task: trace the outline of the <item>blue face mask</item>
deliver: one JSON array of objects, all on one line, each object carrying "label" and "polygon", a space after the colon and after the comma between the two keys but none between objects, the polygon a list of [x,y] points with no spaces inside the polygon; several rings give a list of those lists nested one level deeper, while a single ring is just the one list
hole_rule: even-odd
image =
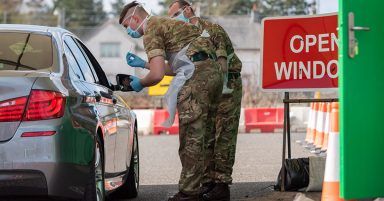
[{"label": "blue face mask", "polygon": [[142,33],[141,35],[137,30],[132,30],[128,25],[127,30],[127,34],[133,38],[138,38],[142,37]]},{"label": "blue face mask", "polygon": [[188,23],[190,22],[190,19],[186,17],[185,16],[184,14],[185,8],[178,16],[174,17],[174,19],[182,21]]}]

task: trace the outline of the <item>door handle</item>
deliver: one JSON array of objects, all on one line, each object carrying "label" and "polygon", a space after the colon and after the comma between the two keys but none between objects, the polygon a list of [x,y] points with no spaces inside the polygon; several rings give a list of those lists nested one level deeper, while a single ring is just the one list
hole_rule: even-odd
[{"label": "door handle", "polygon": [[356,27],[352,27],[351,30],[354,31],[370,31],[370,28],[369,27],[365,27],[355,26]]},{"label": "door handle", "polygon": [[358,53],[358,42],[356,38],[355,37],[355,31],[370,31],[370,27],[355,26],[354,19],[354,13],[352,12],[351,11],[348,15],[348,40],[349,40],[348,44],[349,54],[348,54],[350,58],[354,58]]}]

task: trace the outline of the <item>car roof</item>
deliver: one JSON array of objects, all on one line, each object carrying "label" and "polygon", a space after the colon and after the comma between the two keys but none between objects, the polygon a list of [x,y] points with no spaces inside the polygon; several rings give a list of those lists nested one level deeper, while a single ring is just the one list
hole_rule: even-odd
[{"label": "car roof", "polygon": [[0,31],[21,31],[36,32],[55,33],[59,35],[61,35],[64,33],[70,33],[69,31],[59,27],[53,27],[34,25],[16,24],[0,24]]}]

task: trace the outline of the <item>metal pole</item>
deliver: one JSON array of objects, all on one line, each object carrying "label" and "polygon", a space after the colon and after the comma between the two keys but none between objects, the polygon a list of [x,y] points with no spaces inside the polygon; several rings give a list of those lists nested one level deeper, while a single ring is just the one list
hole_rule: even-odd
[{"label": "metal pole", "polygon": [[332,99],[293,99],[285,100],[284,98],[283,102],[286,103],[307,103],[324,102],[338,102],[339,100],[338,98],[334,98]]},{"label": "metal pole", "polygon": [[287,122],[287,111],[289,103],[288,102],[284,102],[284,114],[283,131],[283,142],[282,159],[281,180],[281,184],[280,191],[285,191],[286,171],[285,167],[286,149],[286,145],[287,141],[286,137],[288,125],[287,127],[288,120]]},{"label": "metal pole", "polygon": [[320,0],[316,0],[316,14],[320,14]]},{"label": "metal pole", "polygon": [[66,22],[65,15],[65,8],[59,8],[58,11],[58,15],[57,26],[63,28],[65,28],[65,20]]},{"label": "metal pole", "polygon": [[289,92],[285,92],[285,100],[287,100],[285,113],[284,117],[285,115],[286,127],[287,136],[288,150],[288,159],[291,159],[291,143],[290,126],[290,113],[289,96]]},{"label": "metal pole", "polygon": [[4,10],[3,17],[3,23],[6,24],[7,24],[7,12],[8,11]]},{"label": "metal pole", "polygon": [[66,22],[66,13],[65,8],[62,8],[60,12],[61,14],[61,19],[62,17],[61,22],[61,28],[65,28]]}]

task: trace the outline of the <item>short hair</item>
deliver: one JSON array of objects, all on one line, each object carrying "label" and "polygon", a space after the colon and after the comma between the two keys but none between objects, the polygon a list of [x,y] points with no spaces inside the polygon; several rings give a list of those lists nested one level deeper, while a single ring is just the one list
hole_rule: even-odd
[{"label": "short hair", "polygon": [[176,3],[178,3],[181,8],[187,6],[191,6],[193,5],[189,2],[185,0],[174,0],[170,5],[170,7]]},{"label": "short hair", "polygon": [[176,3],[178,3],[180,8],[186,7],[187,6],[191,7],[192,14],[195,15],[195,12],[193,8],[192,9],[192,5],[189,1],[183,0],[175,0],[170,4],[169,8],[170,7]]},{"label": "short hair", "polygon": [[120,14],[119,23],[119,24],[123,24],[122,23],[126,15],[129,10],[130,9],[134,7],[139,5],[140,4],[136,1],[131,1],[133,2],[129,3],[126,5],[124,7]]}]

